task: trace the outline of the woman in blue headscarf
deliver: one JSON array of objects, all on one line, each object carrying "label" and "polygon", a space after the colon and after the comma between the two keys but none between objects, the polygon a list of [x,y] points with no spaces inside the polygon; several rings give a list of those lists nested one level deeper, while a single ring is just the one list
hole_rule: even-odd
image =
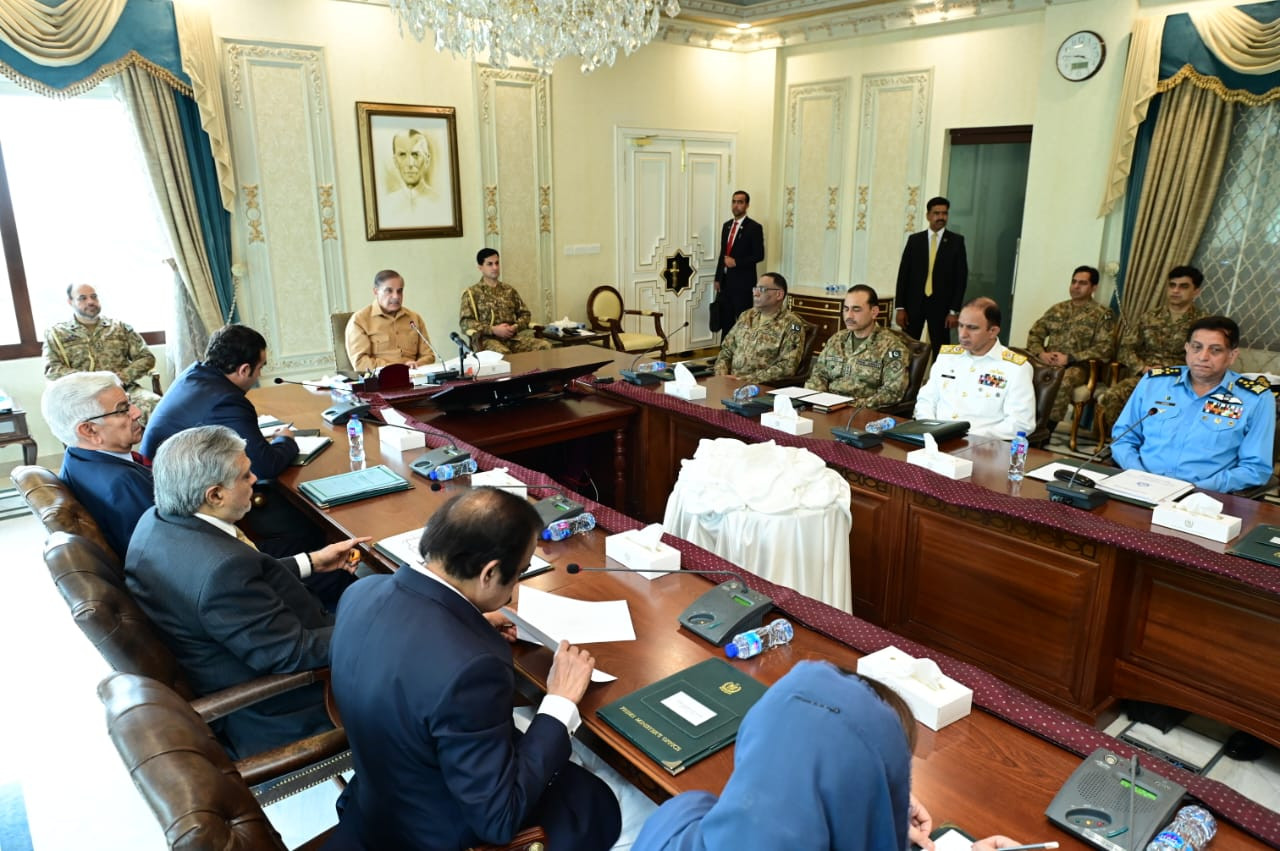
[{"label": "woman in blue headscarf", "polygon": [[[820,661],[800,661],[768,691],[744,718],[736,742],[734,770],[719,799],[707,792],[687,792],[666,802],[646,821],[632,851],[724,851],[753,848],[784,849],[831,849],[835,851],[904,851],[908,846],[911,751],[916,723],[902,700],[887,687]],[[993,849],[1016,843],[995,836],[974,848]]]}]

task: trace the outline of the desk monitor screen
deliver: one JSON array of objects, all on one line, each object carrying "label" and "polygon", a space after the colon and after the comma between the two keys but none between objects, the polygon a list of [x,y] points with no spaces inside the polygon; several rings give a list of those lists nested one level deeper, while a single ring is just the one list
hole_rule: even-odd
[{"label": "desk monitor screen", "polygon": [[430,397],[431,401],[444,412],[473,411],[479,412],[498,409],[532,400],[560,398],[563,394],[565,385],[575,379],[593,372],[613,361],[606,360],[570,367],[565,367],[506,376],[494,379],[473,381],[451,385]]}]

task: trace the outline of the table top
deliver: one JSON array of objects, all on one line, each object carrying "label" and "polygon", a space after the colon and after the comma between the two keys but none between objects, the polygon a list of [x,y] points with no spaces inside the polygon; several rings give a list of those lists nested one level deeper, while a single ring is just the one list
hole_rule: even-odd
[{"label": "table top", "polygon": [[[1042,810],[1080,761],[1072,754],[977,709],[969,716],[935,733],[922,726],[913,764],[913,788],[939,822],[954,821],[976,836],[1002,832],[1027,841],[1059,840],[1065,848],[1087,848],[1047,823]],[[645,685],[721,652],[677,627],[676,615],[711,584],[695,575],[673,575],[652,581],[626,574],[568,574],[560,569],[528,580],[531,586],[583,600],[627,599],[638,641],[590,645],[600,667],[619,677],[615,683],[592,685],[581,705],[584,725],[639,771],[662,793],[673,794],[694,789],[721,790],[732,768],[732,747],[716,754],[672,778],[595,716],[596,709]],[[445,482],[438,492],[408,470],[408,464],[423,451],[384,452],[376,440],[365,440],[368,464],[384,463],[414,482],[412,490],[324,510],[309,509],[338,535],[370,534],[375,540],[422,525],[436,508],[467,485],[465,480]],[[254,390],[252,397],[259,410],[332,435],[336,444],[307,467],[291,468],[280,479],[287,486],[347,470],[342,431],[323,422],[319,415],[328,402],[327,396],[289,385]],[[838,642],[801,628],[792,644],[740,664],[745,671],[770,684],[801,659],[827,659],[851,669],[860,654]],[[585,566],[602,565],[604,531],[541,546],[538,552],[559,569],[574,561]],[[552,655],[546,649],[523,645],[516,650],[517,668],[538,686],[544,686]],[[1252,847],[1254,842],[1230,825],[1224,824],[1214,846],[1221,849]]]}]

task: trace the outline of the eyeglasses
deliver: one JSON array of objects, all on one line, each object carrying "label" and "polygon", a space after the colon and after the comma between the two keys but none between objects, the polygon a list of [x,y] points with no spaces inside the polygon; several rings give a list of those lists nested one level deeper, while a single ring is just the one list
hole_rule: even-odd
[{"label": "eyeglasses", "polygon": [[112,410],[92,417],[85,418],[82,422],[88,422],[112,416],[121,415],[128,415],[132,408],[132,403],[128,401],[124,401]]},{"label": "eyeglasses", "polygon": [[768,292],[772,291],[783,292],[782,288],[772,287],[756,286],[752,288],[755,293],[761,293]]}]

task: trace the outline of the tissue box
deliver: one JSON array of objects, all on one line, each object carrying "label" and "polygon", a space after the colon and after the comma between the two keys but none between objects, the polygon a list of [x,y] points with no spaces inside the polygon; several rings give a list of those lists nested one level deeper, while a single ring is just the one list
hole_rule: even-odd
[{"label": "tissue box", "polygon": [[425,447],[425,435],[421,432],[408,430],[391,426],[380,426],[377,430],[380,445],[386,450],[403,451]]},{"label": "tissue box", "polygon": [[635,530],[625,532],[605,537],[605,555],[648,579],[652,580],[664,574],[644,572],[648,570],[678,570],[680,566],[680,552],[666,544],[659,541],[656,551],[639,543],[635,537]]},{"label": "tissue box", "polygon": [[1153,525],[1173,529],[1222,543],[1229,541],[1238,535],[1242,526],[1241,518],[1221,514],[1213,515],[1197,514],[1181,507],[1175,502],[1161,502],[1154,507],[1152,521]]},{"label": "tissue box", "polygon": [[939,474],[955,480],[966,478],[972,474],[973,464],[971,460],[958,458],[942,452],[932,452],[927,449],[919,449],[908,453],[906,457],[907,462],[914,465],[923,467]]},{"label": "tissue box", "polygon": [[707,397],[707,392],[705,387],[696,384],[691,386],[680,386],[674,381],[669,381],[664,383],[664,393],[678,397],[689,401],[704,399]]},{"label": "tissue box", "polygon": [[813,420],[802,417],[796,417],[792,419],[783,418],[772,412],[768,412],[761,415],[761,425],[795,435],[803,435],[812,433],[814,429]]},{"label": "tissue box", "polygon": [[908,705],[917,721],[936,731],[947,725],[968,715],[971,711],[973,694],[971,689],[939,672],[942,686],[936,687],[910,676],[910,669],[919,661],[892,645],[859,659],[857,669],[859,674],[883,683],[894,689]]},{"label": "tissue box", "polygon": [[527,485],[500,468],[476,473],[471,476],[471,483],[472,487],[490,486],[510,492],[525,500],[528,498],[528,489]]},{"label": "tissue box", "polygon": [[496,375],[510,374],[512,370],[511,363],[504,361],[499,361],[479,364],[478,370],[474,359],[469,358],[462,363],[467,377],[483,378]]}]

